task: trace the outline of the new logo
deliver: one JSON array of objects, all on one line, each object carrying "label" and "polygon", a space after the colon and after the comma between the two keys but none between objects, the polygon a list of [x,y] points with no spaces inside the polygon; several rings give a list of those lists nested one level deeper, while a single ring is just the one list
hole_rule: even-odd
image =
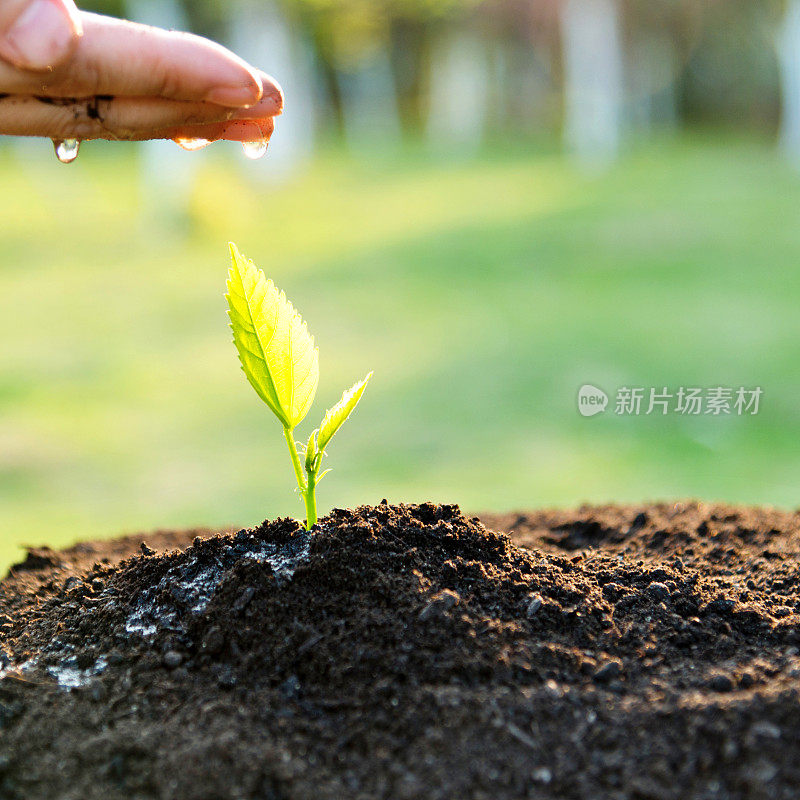
[{"label": "new logo", "polygon": [[602,412],[605,410],[608,403],[608,397],[603,390],[590,384],[585,384],[579,388],[578,397],[578,409],[580,414],[585,417],[590,417]]}]

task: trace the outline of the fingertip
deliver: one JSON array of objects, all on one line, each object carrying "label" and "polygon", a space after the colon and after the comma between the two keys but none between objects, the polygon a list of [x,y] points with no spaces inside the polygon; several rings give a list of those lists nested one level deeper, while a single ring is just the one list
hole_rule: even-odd
[{"label": "fingertip", "polygon": [[207,91],[203,99],[207,102],[234,108],[247,108],[254,105],[260,101],[263,95],[262,82],[257,72],[243,63],[236,80],[216,85]]},{"label": "fingertip", "polygon": [[66,45],[51,66],[56,67],[61,65],[70,60],[74,54],[83,36],[84,32],[83,24],[80,11],[71,0],[61,0],[60,4],[63,8],[67,15],[69,25],[71,32]]},{"label": "fingertip", "polygon": [[250,101],[245,105],[254,105],[262,99],[264,92],[261,78],[258,71],[243,61],[241,65],[245,68],[247,75],[244,83],[246,91],[250,93]]},{"label": "fingertip", "polygon": [[239,142],[250,142],[267,141],[271,138],[275,125],[273,118],[256,120],[238,120],[209,124],[184,126],[154,131],[147,138],[164,138],[168,139],[183,138],[193,139],[198,138],[206,139],[210,141],[225,140]]},{"label": "fingertip", "polygon": [[269,99],[275,108],[275,116],[283,113],[285,98],[282,88],[275,78],[262,71],[259,71],[259,77],[262,85],[263,93],[262,100]]},{"label": "fingertip", "polygon": [[221,125],[220,134],[218,138],[232,141],[243,142],[256,142],[260,140],[269,140],[274,130],[274,122],[272,118],[260,119],[262,120],[232,121]]},{"label": "fingertip", "polygon": [[71,0],[33,0],[21,10],[7,30],[0,34],[0,55],[20,68],[37,71],[48,70],[63,63],[71,57],[83,32],[83,28],[79,12]]}]

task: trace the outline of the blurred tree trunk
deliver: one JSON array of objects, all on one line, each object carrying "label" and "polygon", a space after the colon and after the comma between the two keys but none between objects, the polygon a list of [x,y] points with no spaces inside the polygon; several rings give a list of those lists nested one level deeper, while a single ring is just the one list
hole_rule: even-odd
[{"label": "blurred tree trunk", "polygon": [[675,92],[676,60],[675,50],[669,38],[654,32],[637,30],[627,42],[625,121],[625,129],[644,135],[655,129],[666,130],[674,129],[677,124],[677,109]]},{"label": "blurred tree trunk", "polygon": [[620,147],[623,97],[623,60],[619,10],[615,0],[567,0],[563,7],[561,19],[564,59],[565,91],[565,138],[570,151],[583,164],[590,167],[604,166],[615,158]]},{"label": "blurred tree trunk", "polygon": [[800,0],[789,0],[777,43],[781,76],[782,100],[780,131],[780,145],[790,160],[796,167],[800,167]]},{"label": "blurred tree trunk", "polygon": [[402,17],[392,18],[389,25],[390,61],[394,75],[397,98],[397,103],[404,132],[407,136],[415,136],[423,129],[426,121],[426,101],[429,93],[433,35],[430,22]]},{"label": "blurred tree trunk", "polygon": [[464,31],[459,31],[441,39],[434,48],[428,107],[427,136],[434,148],[446,152],[472,153],[481,145],[488,123],[489,97],[491,84],[488,43],[486,39]]},{"label": "blurred tree trunk", "polygon": [[318,73],[322,83],[324,93],[328,101],[333,129],[335,134],[341,138],[344,134],[345,127],[344,120],[344,107],[340,83],[338,77],[337,60],[327,28],[319,19],[309,21],[308,28],[315,57]]}]

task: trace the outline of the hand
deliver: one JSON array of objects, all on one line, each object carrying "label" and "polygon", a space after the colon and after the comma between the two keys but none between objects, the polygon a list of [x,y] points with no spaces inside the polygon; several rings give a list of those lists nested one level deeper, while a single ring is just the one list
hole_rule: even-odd
[{"label": "hand", "polygon": [[123,139],[127,140],[192,138],[214,140],[254,141],[271,136],[274,117],[282,112],[283,97],[279,84],[216,43],[191,34],[172,32],[77,10],[72,0],[0,0],[0,134],[49,137],[55,139]]}]

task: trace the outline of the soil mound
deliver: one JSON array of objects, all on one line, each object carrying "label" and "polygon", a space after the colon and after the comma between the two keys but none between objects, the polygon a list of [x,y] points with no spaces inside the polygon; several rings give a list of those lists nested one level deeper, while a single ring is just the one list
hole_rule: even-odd
[{"label": "soil mound", "polygon": [[0,583],[0,797],[12,800],[122,798],[201,800],[324,798],[796,798],[800,793],[800,520],[797,514],[687,503],[482,516],[484,523],[512,534],[496,533],[449,505],[387,505],[334,511],[309,534],[286,518],[234,533],[171,532],[84,545],[65,551],[35,550]]}]

